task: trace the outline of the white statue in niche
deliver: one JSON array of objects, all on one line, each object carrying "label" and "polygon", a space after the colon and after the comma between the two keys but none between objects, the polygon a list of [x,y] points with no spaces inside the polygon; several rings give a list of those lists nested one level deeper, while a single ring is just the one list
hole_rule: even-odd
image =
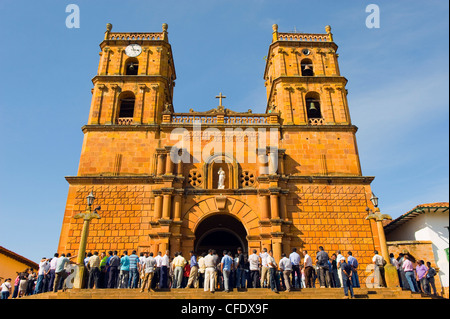
[{"label": "white statue in niche", "polygon": [[218,173],[219,177],[218,182],[218,189],[224,189],[225,187],[225,172],[220,166]]}]

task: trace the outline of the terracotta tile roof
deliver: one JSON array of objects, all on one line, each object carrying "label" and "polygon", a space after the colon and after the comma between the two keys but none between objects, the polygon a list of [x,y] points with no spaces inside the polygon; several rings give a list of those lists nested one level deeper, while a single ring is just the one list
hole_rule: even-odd
[{"label": "terracotta tile roof", "polygon": [[411,219],[421,214],[435,212],[447,212],[449,209],[449,202],[437,202],[435,203],[427,203],[418,205],[406,213],[402,215],[394,220],[387,220],[383,221],[383,225],[386,233],[388,233],[406,222]]},{"label": "terracotta tile roof", "polygon": [[18,261],[32,268],[37,270],[39,267],[40,266],[36,263],[14,252],[7,249],[2,246],[0,246],[0,253]]}]

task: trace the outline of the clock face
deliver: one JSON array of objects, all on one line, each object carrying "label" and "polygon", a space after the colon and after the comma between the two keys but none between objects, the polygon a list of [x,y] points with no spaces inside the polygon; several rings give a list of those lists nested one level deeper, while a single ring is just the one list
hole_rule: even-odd
[{"label": "clock face", "polygon": [[127,56],[132,57],[136,57],[140,55],[142,51],[142,49],[140,45],[136,44],[130,44],[125,48],[125,52]]}]

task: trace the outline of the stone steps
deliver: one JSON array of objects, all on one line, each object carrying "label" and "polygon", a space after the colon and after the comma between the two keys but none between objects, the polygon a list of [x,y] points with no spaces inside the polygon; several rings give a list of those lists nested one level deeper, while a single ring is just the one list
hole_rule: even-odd
[{"label": "stone steps", "polygon": [[[56,293],[50,292],[31,296],[23,297],[29,299],[236,299],[234,300],[243,299],[340,299],[344,298],[344,293],[342,288],[315,288],[298,290],[294,290],[288,293],[283,291],[276,293],[264,288],[257,288],[255,289],[247,289],[240,291],[235,290],[229,293],[222,291],[217,291],[214,293],[202,291],[204,289],[175,289],[160,291],[145,292],[141,293],[139,289],[74,289]],[[363,288],[354,288],[355,299],[430,299],[433,297],[407,291],[404,291],[399,288],[379,288],[375,289]]]}]

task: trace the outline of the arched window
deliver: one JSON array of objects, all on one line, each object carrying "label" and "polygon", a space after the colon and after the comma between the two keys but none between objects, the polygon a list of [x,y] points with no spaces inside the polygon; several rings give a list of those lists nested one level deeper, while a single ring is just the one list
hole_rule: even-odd
[{"label": "arched window", "polygon": [[131,58],[127,60],[125,64],[125,75],[137,75],[138,73],[139,64],[137,59],[135,58]]},{"label": "arched window", "polygon": [[309,59],[303,59],[301,62],[301,70],[302,76],[314,76],[313,65],[311,60]]},{"label": "arched window", "polygon": [[119,97],[119,104],[118,119],[117,123],[120,124],[124,125],[131,124],[134,114],[135,101],[135,97],[133,93],[131,92],[123,92]]},{"label": "arched window", "polygon": [[306,107],[306,108],[308,119],[317,119],[322,118],[320,100],[320,95],[316,92],[308,92],[305,97]]}]

